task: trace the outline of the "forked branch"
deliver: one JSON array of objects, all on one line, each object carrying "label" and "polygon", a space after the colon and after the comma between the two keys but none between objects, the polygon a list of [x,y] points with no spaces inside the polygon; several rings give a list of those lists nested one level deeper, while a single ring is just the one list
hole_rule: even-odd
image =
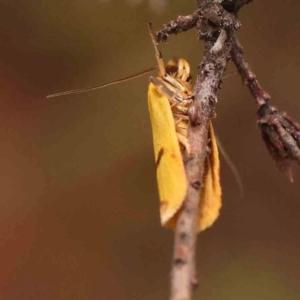
[{"label": "forked branch", "polygon": [[156,31],[156,42],[166,42],[169,36],[187,30],[196,26],[198,30],[198,38],[205,41],[205,53],[199,68],[194,95],[194,100],[189,109],[189,120],[188,139],[191,146],[191,154],[184,158],[189,185],[183,208],[180,212],[175,233],[174,254],[172,263],[171,290],[171,300],[190,300],[192,296],[192,289],[197,284],[195,262],[196,224],[204,167],[208,138],[208,125],[210,120],[214,115],[214,107],[217,101],[217,92],[229,59],[233,60],[243,80],[256,100],[259,107],[258,112],[258,124],[261,130],[263,138],[271,155],[278,167],[292,179],[289,163],[292,159],[300,163],[300,125],[288,117],[286,113],[279,112],[276,108],[269,105],[270,96],[262,89],[249,66],[244,60],[242,48],[235,35],[235,31],[240,28],[241,24],[237,18],[237,13],[243,5],[248,4],[252,0],[196,0],[198,8],[193,14],[184,17],[179,16],[176,21],[171,21],[160,31]]}]

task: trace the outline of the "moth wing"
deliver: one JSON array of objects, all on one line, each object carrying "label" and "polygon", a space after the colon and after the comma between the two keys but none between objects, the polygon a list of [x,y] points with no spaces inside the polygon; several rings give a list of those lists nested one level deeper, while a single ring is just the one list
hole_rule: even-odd
[{"label": "moth wing", "polygon": [[171,220],[182,205],[187,191],[188,182],[185,174],[185,170],[175,128],[175,124],[169,101],[164,95],[160,94],[152,83],[150,83],[148,93],[148,105],[152,127],[154,150],[158,187],[160,202],[160,213],[161,223],[164,227]]},{"label": "moth wing", "polygon": [[214,131],[212,124],[210,123],[209,131],[210,143],[210,153],[206,159],[206,173],[203,182],[203,187],[201,191],[201,197],[199,209],[198,221],[197,230],[201,231],[211,226],[215,221],[218,217],[221,206],[221,197],[222,193],[220,181],[220,164],[218,148]]}]

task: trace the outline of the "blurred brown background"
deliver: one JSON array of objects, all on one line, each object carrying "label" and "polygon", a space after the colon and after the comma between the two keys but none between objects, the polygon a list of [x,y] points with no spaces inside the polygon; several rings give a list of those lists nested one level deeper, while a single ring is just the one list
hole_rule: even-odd
[{"label": "blurred brown background", "polygon": [[[146,29],[147,20],[152,20],[157,29],[170,20],[193,11],[195,1],[112,1],[82,0],[44,1],[0,0],[1,130],[1,147],[0,276],[0,299],[10,300],[25,299],[61,300],[114,299],[167,299],[169,292],[169,275],[173,238],[172,232],[161,228],[159,224],[157,192],[153,156],[151,131],[146,102],[148,76],[94,92],[50,99],[45,99],[46,94],[99,84],[141,71],[155,64],[154,54]],[[255,103],[237,75],[226,80],[220,93],[215,128],[241,175],[246,196],[241,200],[234,177],[222,157],[223,206],[220,218],[214,226],[200,235],[197,252],[200,286],[194,299],[265,299],[300,299],[300,203],[299,198],[300,172],[294,165],[296,183],[292,184],[274,167],[256,128]],[[273,97],[273,103],[300,121],[299,87],[300,47],[300,2],[293,0],[257,0],[241,9],[240,17],[243,25],[238,35],[245,48],[247,58],[265,88]],[[161,46],[166,61],[174,56],[184,57],[190,61],[194,75],[204,49],[193,31],[170,38],[169,44]],[[229,71],[235,70],[231,64]]]}]

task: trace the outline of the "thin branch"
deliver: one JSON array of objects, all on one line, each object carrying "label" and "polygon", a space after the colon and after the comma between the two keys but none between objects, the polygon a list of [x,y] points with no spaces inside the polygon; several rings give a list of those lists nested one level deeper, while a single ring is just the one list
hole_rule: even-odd
[{"label": "thin branch", "polygon": [[[192,14],[185,16],[179,16],[175,21],[171,21],[167,24],[164,25],[162,30],[156,32],[155,38],[158,43],[162,42],[164,43],[168,41],[169,35],[175,34],[189,30],[197,25],[198,29],[201,31],[201,35],[208,36],[207,31],[210,30],[213,32],[218,31],[220,27],[234,30],[238,30],[242,24],[237,20],[236,15],[232,13],[227,11],[220,3],[210,0],[206,0],[202,2],[202,6]],[[211,28],[214,23],[215,28]],[[208,20],[210,22],[208,25]]]},{"label": "thin branch", "polygon": [[214,116],[214,107],[217,100],[216,94],[219,86],[229,58],[230,46],[226,41],[226,32],[222,30],[216,42],[211,45],[207,45],[203,60],[200,66],[195,89],[195,98],[193,103],[189,110],[190,124],[188,132],[188,138],[191,148],[191,154],[185,158],[185,162],[186,172],[189,184],[187,193],[182,210],[179,215],[175,232],[174,253],[172,265],[171,292],[171,300],[186,300],[191,299],[192,289],[196,282],[195,263],[196,227],[202,181],[204,170],[204,163],[206,155],[207,147],[208,128],[210,119]]},{"label": "thin branch", "polygon": [[270,99],[270,95],[262,89],[255,75],[252,71],[248,63],[245,61],[244,56],[243,48],[239,42],[235,34],[232,34],[230,38],[232,42],[232,60],[236,67],[244,83],[249,89],[252,95],[255,99],[257,104],[260,106],[268,103]]},{"label": "thin branch", "polygon": [[156,40],[158,43],[163,42],[167,42],[169,34],[170,35],[175,34],[186,31],[196,26],[197,22],[199,18],[198,11],[193,12],[195,13],[185,16],[178,16],[178,17],[175,21],[171,21],[167,24],[163,24],[163,29],[157,32],[156,33]]},{"label": "thin branch", "polygon": [[210,27],[214,28],[214,26],[216,30],[220,30],[220,28],[227,29],[237,30],[241,27],[241,23],[240,22],[237,18],[236,14],[232,13],[227,10],[217,1],[207,1],[199,10],[202,21],[208,20],[209,22]]},{"label": "thin branch", "polygon": [[270,154],[279,170],[286,174],[290,181],[293,182],[293,177],[290,165],[290,161],[295,161],[300,165],[300,151],[299,147],[300,143],[300,125],[289,117],[285,112],[281,112],[276,108],[269,104],[271,97],[267,92],[263,90],[251,68],[244,58],[243,49],[235,34],[231,34],[230,38],[232,46],[232,52],[231,50],[232,59],[242,79],[252,95],[254,97],[259,108],[257,112],[258,120],[257,122],[261,131],[262,137]]}]

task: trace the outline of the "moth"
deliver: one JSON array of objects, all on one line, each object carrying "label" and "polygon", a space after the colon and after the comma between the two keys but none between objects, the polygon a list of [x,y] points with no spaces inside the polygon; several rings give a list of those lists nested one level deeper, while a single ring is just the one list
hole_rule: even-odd
[{"label": "moth", "polygon": [[[192,102],[191,97],[193,90],[189,63],[184,59],[172,60],[165,66],[160,52],[157,47],[151,27],[149,26],[149,31],[151,39],[153,43],[160,73],[155,77],[151,76],[148,91],[148,106],[152,127],[154,151],[158,189],[160,201],[160,218],[162,226],[166,227],[175,228],[178,214],[184,202],[187,191],[188,185],[183,159],[183,154],[185,150],[189,154],[189,145],[187,137],[187,131],[189,123],[188,110],[189,106]],[[219,216],[221,205],[220,165],[218,148],[212,124],[210,122],[209,129],[209,148],[205,162],[205,168],[198,216],[197,231],[201,231],[211,226]],[[157,68],[152,68],[143,72],[121,79],[94,87],[73,90],[54,94],[47,96],[48,98],[90,91],[133,79]]]},{"label": "moth", "polygon": [[[183,59],[169,61],[167,65],[165,66],[160,52],[157,47],[153,33],[149,25],[149,32],[154,46],[160,72],[157,77],[150,77],[150,82],[148,92],[148,105],[152,128],[155,160],[158,189],[160,201],[160,218],[162,226],[175,228],[179,212],[184,202],[187,191],[188,185],[183,159],[183,154],[185,150],[189,154],[189,145],[187,137],[187,131],[189,123],[188,110],[189,106],[192,102],[191,97],[193,90],[190,72],[190,67],[187,61]],[[220,163],[217,143],[212,124],[210,121],[209,130],[209,148],[205,162],[205,168],[203,180],[203,186],[200,193],[200,203],[197,224],[197,231],[201,231],[211,226],[218,217],[221,206]]]}]

